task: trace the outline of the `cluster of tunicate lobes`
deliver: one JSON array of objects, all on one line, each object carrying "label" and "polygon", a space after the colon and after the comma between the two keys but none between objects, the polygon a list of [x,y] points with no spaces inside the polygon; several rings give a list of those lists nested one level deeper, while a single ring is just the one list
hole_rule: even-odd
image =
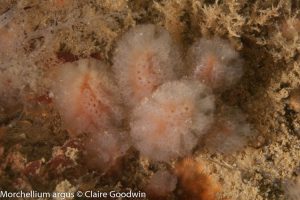
[{"label": "cluster of tunicate lobes", "polygon": [[169,162],[190,155],[197,145],[201,144],[211,151],[224,153],[234,151],[244,146],[246,142],[246,137],[251,131],[250,125],[246,121],[241,112],[237,109],[222,105],[220,109],[216,109],[215,99],[220,94],[229,89],[239,80],[243,73],[241,60],[238,54],[229,43],[219,38],[206,39],[199,39],[190,47],[185,56],[180,52],[179,48],[165,29],[154,25],[138,25],[123,35],[117,43],[114,55],[112,68],[102,62],[94,59],[83,59],[70,63],[66,63],[59,68],[53,88],[54,101],[67,129],[73,138],[84,134],[83,140],[85,151],[90,163],[96,168],[104,171],[111,166],[132,147],[139,151],[141,156],[153,161]]}]

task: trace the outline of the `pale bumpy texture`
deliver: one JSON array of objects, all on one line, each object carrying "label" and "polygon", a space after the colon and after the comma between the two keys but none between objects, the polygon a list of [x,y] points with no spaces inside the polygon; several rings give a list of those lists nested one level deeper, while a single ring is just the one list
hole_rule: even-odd
[{"label": "pale bumpy texture", "polygon": [[173,158],[186,155],[191,152],[192,149],[197,143],[199,136],[205,133],[212,121],[214,106],[214,98],[207,87],[196,81],[181,80],[166,83],[159,87],[150,98],[143,101],[141,105],[134,109],[131,122],[131,135],[133,139],[135,147],[140,151],[142,155],[149,157],[151,159],[161,161],[168,161]]},{"label": "pale bumpy texture", "polygon": [[119,104],[121,99],[118,95],[118,90],[111,78],[111,75],[106,70],[106,66],[102,63],[94,59],[83,59],[72,63],[67,63],[62,66],[57,73],[56,82],[53,88],[54,100],[67,128],[71,130],[71,135],[83,132],[97,132],[120,124],[122,119],[122,110]]},{"label": "pale bumpy texture", "polygon": [[209,150],[212,152],[229,153],[240,150],[247,145],[249,135],[254,135],[256,133],[249,123],[247,123],[245,116],[238,109],[225,106],[218,114],[211,128],[208,133],[204,138],[205,143]]},{"label": "pale bumpy texture", "polygon": [[117,161],[117,159],[121,157],[125,154],[129,147],[129,143],[128,136],[124,133],[113,130],[108,131],[100,132],[99,133],[90,135],[84,140],[85,154],[86,162],[89,168],[96,169],[104,172],[115,165]]},{"label": "pale bumpy texture", "polygon": [[166,197],[176,189],[177,179],[175,175],[165,170],[160,170],[153,174],[153,175],[150,179],[146,189],[152,196],[157,197]]},{"label": "pale bumpy texture", "polygon": [[243,74],[242,63],[237,52],[233,48],[227,41],[217,38],[210,40],[203,38],[193,44],[188,53],[188,59],[190,60],[190,64],[192,68],[192,74],[193,78],[199,80],[214,89],[221,90],[225,89],[238,81]]},{"label": "pale bumpy texture", "polygon": [[154,25],[140,25],[129,30],[121,39],[118,43],[114,58],[113,70],[117,79],[126,103],[129,108],[133,107],[145,97],[150,96],[155,89],[165,81],[172,80],[176,78],[175,72],[181,64],[180,56],[175,45],[174,45],[168,32],[162,28]]}]

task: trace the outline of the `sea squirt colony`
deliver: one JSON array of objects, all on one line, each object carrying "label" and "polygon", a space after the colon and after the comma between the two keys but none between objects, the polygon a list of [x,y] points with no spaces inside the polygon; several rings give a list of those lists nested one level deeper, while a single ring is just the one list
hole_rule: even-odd
[{"label": "sea squirt colony", "polygon": [[[57,71],[55,83],[53,87],[54,101],[72,138],[84,134],[83,140],[85,148],[85,155],[90,158],[90,165],[104,172],[118,160],[132,146],[139,151],[141,156],[154,161],[159,161],[167,163],[191,155],[196,146],[201,143],[210,151],[225,153],[238,150],[246,145],[248,136],[253,131],[240,110],[224,105],[216,105],[216,99],[218,95],[232,87],[241,77],[243,73],[242,62],[238,54],[229,43],[219,38],[203,38],[198,40],[189,48],[187,55],[183,58],[179,48],[165,29],[154,25],[138,25],[125,33],[119,40],[114,54],[112,69],[100,61],[90,58],[64,64]],[[189,181],[182,169],[183,164],[177,172],[184,182]],[[150,182],[167,181],[154,176]],[[171,176],[164,172],[160,172],[167,177]],[[166,186],[166,191],[172,190]],[[211,193],[205,196],[213,196]],[[155,190],[155,186],[150,189]]]}]

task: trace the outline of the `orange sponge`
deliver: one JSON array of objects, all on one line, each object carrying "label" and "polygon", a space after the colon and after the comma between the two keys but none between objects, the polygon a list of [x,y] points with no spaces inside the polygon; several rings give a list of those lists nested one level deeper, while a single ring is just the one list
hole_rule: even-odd
[{"label": "orange sponge", "polygon": [[217,194],[220,190],[220,186],[216,183],[213,180],[209,175],[205,174],[202,165],[194,160],[189,158],[187,158],[179,162],[176,166],[175,171],[178,177],[180,198],[182,200],[216,200]]}]

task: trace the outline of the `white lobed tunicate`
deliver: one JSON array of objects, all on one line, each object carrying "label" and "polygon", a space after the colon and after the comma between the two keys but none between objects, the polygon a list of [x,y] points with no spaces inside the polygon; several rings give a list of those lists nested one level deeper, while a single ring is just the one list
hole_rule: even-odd
[{"label": "white lobed tunicate", "polygon": [[131,120],[131,134],[135,147],[139,150],[141,154],[154,160],[165,161],[189,154],[198,141],[199,137],[204,134],[207,130],[213,119],[214,103],[214,96],[210,93],[210,89],[204,85],[196,81],[181,80],[177,81],[167,82],[158,88],[149,99],[145,99],[139,106],[134,109]]},{"label": "white lobed tunicate", "polygon": [[71,130],[72,133],[76,134],[84,132],[97,132],[100,130],[105,130],[115,125],[117,126],[121,123],[122,117],[122,109],[120,105],[120,99],[118,89],[113,81],[111,76],[107,71],[105,64],[94,59],[83,59],[71,63],[67,63],[60,67],[57,73],[56,82],[53,87],[54,101],[64,121],[66,127]]},{"label": "white lobed tunicate", "polygon": [[177,179],[177,177],[166,170],[160,170],[155,173],[154,173],[150,179],[146,188],[146,189],[151,196],[158,197],[165,197],[171,193],[176,189]]},{"label": "white lobed tunicate", "polygon": [[181,64],[181,58],[176,46],[174,45],[168,32],[163,28],[153,25],[139,25],[127,31],[117,44],[117,48],[114,57],[113,70],[126,103],[129,108],[133,108],[138,103],[145,97],[150,96],[153,91],[160,85],[165,82],[176,78],[175,70],[178,70]]},{"label": "white lobed tunicate", "polygon": [[234,152],[240,150],[247,145],[249,135],[255,135],[255,131],[247,121],[244,115],[240,110],[226,106],[225,105],[221,111],[218,114],[211,128],[205,136],[204,139],[206,147],[208,148],[210,152],[229,153]]},{"label": "white lobed tunicate", "polygon": [[209,39],[202,38],[194,43],[190,49],[189,48],[188,57],[192,70],[192,77],[206,84],[210,87],[214,89],[221,90],[225,89],[231,86],[239,80],[243,74],[243,70],[242,61],[239,56],[238,52],[226,41],[219,38]]},{"label": "white lobed tunicate", "polygon": [[94,134],[89,135],[84,141],[85,157],[87,158],[87,163],[89,168],[94,169],[98,169],[104,172],[115,165],[117,161],[117,159],[125,155],[130,146],[129,144],[128,135],[124,132],[120,132],[111,129],[110,131],[99,132]]}]

